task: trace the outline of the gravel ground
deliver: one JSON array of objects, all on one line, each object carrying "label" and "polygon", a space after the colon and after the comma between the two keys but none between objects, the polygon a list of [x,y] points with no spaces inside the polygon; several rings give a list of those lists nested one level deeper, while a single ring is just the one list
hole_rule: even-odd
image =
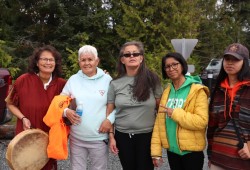
[{"label": "gravel ground", "polygon": [[[0,140],[0,170],[10,170],[5,159],[5,157],[6,149],[10,140]],[[108,170],[122,170],[122,169],[118,156],[116,156],[111,153],[109,155],[109,159]],[[65,160],[61,161],[58,161],[58,170],[69,170],[70,164],[69,160]],[[168,163],[166,156],[167,157],[165,150],[164,152],[163,150],[163,157],[164,163],[159,169],[155,168],[155,170],[170,170]],[[203,170],[208,170],[207,165],[207,156],[205,155],[204,167]]]}]

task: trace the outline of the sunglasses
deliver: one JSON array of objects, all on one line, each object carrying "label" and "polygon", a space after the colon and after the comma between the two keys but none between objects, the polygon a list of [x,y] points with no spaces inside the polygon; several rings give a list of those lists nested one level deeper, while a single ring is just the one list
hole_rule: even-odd
[{"label": "sunglasses", "polygon": [[124,56],[122,57],[126,57],[127,58],[133,56],[133,57],[137,57],[143,54],[139,53],[127,53],[122,55]]}]

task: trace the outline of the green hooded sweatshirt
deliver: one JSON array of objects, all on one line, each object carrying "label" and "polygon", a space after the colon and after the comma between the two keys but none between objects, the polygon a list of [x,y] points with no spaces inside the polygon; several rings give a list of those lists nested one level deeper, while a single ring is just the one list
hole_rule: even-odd
[{"label": "green hooded sweatshirt", "polygon": [[[199,76],[185,76],[185,81],[182,85],[178,90],[175,90],[175,89],[172,83],[171,84],[171,88],[168,100],[166,106],[170,108],[181,108],[183,107],[190,90],[191,86],[193,83],[197,84],[201,84],[201,78],[200,80]],[[177,123],[170,118],[168,117],[166,117],[166,126],[167,131],[166,131],[169,143],[169,151],[170,151],[179,155],[184,155],[191,152],[187,151],[181,151],[178,144],[177,133]]]}]

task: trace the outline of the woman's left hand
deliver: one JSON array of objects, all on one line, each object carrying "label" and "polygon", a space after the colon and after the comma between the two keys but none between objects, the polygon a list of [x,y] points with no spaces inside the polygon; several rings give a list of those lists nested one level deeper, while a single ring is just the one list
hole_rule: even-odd
[{"label": "woman's left hand", "polygon": [[31,123],[29,119],[25,117],[25,118],[22,119],[23,127],[24,130],[31,129]]},{"label": "woman's left hand", "polygon": [[114,137],[113,137],[109,139],[109,147],[112,153],[116,155],[117,153],[118,155],[119,151],[116,145],[116,141]]},{"label": "woman's left hand", "polygon": [[246,142],[245,144],[244,142],[244,147],[240,150],[238,152],[239,156],[244,160],[250,159],[250,153],[249,149]]},{"label": "woman's left hand", "polygon": [[162,109],[160,109],[159,112],[166,113],[168,117],[172,118],[171,117],[173,112],[173,110],[174,109],[170,108],[160,105],[160,107],[164,108]]},{"label": "woman's left hand", "polygon": [[105,133],[109,132],[110,129],[112,125],[109,119],[105,119],[102,123],[98,131],[101,133]]},{"label": "woman's left hand", "polygon": [[155,168],[156,167],[161,167],[161,166],[163,163],[163,159],[160,157],[156,158],[152,158],[152,160]]}]

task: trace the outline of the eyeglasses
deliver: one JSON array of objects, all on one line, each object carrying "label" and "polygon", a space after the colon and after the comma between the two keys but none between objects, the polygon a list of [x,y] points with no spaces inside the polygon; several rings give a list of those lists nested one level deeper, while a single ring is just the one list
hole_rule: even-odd
[{"label": "eyeglasses", "polygon": [[52,63],[56,62],[55,61],[55,59],[53,58],[40,58],[38,59],[45,63],[45,62],[49,62],[48,61]]},{"label": "eyeglasses", "polygon": [[124,56],[122,57],[127,57],[125,58],[131,57],[132,54],[134,56],[132,57],[137,57],[143,54],[139,53],[127,53],[122,55]]},{"label": "eyeglasses", "polygon": [[163,68],[168,71],[170,70],[171,67],[174,71],[175,70],[178,68],[178,64],[181,64],[179,63],[174,63],[170,65],[167,65]]}]

